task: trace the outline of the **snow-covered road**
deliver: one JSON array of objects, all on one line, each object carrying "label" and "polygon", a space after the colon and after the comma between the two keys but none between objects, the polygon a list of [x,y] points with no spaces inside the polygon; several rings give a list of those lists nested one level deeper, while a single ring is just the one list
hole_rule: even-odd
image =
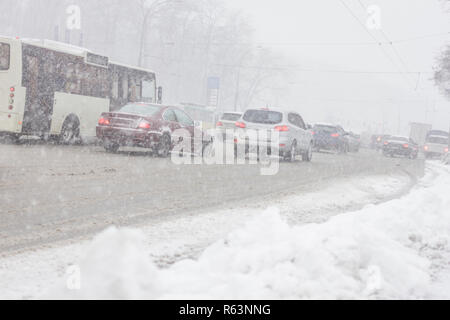
[{"label": "snow-covered road", "polygon": [[[278,200],[268,199],[256,205],[188,216],[171,221],[160,221],[141,229],[108,229],[92,241],[7,257],[0,260],[0,298],[37,298],[41,297],[74,298],[315,298],[445,298],[449,291],[449,241],[450,219],[448,215],[450,179],[450,168],[428,162],[426,176],[407,194],[397,199],[379,203],[381,199],[385,199],[401,192],[411,181],[404,175],[360,177],[339,181],[325,189],[291,195]],[[76,283],[80,278],[81,290],[68,290],[67,283]]]}]

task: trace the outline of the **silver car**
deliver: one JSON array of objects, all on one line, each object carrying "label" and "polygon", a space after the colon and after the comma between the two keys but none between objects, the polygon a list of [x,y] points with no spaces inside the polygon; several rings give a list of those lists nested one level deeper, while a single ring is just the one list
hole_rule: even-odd
[{"label": "silver car", "polygon": [[[288,161],[295,161],[297,156],[301,155],[303,160],[308,162],[312,160],[313,136],[311,132],[307,127],[302,117],[296,112],[271,109],[250,109],[245,112],[240,120],[235,124],[237,128],[235,142],[238,146],[244,144],[247,153],[251,148],[258,147],[264,142],[269,150],[270,144],[270,133],[276,131],[279,133],[279,156]],[[254,132],[267,131],[267,141],[262,141],[261,138],[254,138]],[[248,133],[252,130],[252,134]]]},{"label": "silver car", "polygon": [[232,111],[230,112],[225,112],[220,116],[219,120],[216,124],[216,130],[217,138],[223,138],[225,143],[226,142],[231,142],[232,143],[234,136],[233,134],[227,136],[227,132],[229,133],[236,129],[236,122],[242,117],[243,113],[241,112],[236,112]]}]

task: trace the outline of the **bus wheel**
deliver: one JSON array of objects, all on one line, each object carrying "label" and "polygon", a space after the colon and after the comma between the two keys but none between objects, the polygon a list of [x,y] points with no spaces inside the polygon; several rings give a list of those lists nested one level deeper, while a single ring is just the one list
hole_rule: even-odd
[{"label": "bus wheel", "polygon": [[74,117],[68,117],[65,121],[63,125],[59,140],[61,144],[68,145],[74,144],[75,142],[79,140],[79,134],[80,130],[79,128],[80,124],[78,119]]},{"label": "bus wheel", "polygon": [[9,144],[18,144],[21,137],[15,134],[8,134],[6,135],[0,136],[0,142],[3,142]]}]

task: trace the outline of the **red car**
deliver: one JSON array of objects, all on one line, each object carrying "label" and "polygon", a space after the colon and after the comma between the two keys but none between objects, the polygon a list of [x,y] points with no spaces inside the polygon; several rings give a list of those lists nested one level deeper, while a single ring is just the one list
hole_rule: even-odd
[{"label": "red car", "polygon": [[[203,151],[210,140],[206,138],[202,131],[196,127],[195,123],[185,112],[178,108],[154,104],[142,103],[132,103],[123,107],[119,110],[115,112],[103,113],[100,118],[96,129],[97,137],[102,141],[105,148],[108,152],[115,152],[122,146],[139,147],[151,149],[155,153],[162,157],[168,157],[175,145],[186,138],[191,139],[191,150],[182,150],[193,154],[195,150]],[[180,136],[175,131],[179,129],[184,129],[189,133],[189,137],[186,135]]]}]

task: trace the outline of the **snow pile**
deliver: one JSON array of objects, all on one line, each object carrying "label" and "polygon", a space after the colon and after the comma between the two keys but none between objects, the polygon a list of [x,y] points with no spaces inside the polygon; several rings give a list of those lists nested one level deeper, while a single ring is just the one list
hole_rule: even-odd
[{"label": "snow pile", "polygon": [[[68,290],[64,283],[50,293],[49,297],[64,298],[119,298],[172,299],[176,298],[197,299],[368,299],[376,298],[393,299],[435,298],[437,294],[447,294],[450,290],[449,278],[450,240],[450,169],[433,163],[428,169],[426,177],[405,197],[376,206],[372,205],[357,212],[337,216],[322,224],[312,224],[291,227],[281,217],[275,208],[269,209],[223,240],[207,248],[197,260],[183,260],[165,269],[158,269],[151,260],[150,255],[144,244],[144,234],[139,231],[110,229],[97,237],[90,247],[80,264],[81,290]],[[433,286],[438,279],[448,279],[439,283],[438,293]]]}]

